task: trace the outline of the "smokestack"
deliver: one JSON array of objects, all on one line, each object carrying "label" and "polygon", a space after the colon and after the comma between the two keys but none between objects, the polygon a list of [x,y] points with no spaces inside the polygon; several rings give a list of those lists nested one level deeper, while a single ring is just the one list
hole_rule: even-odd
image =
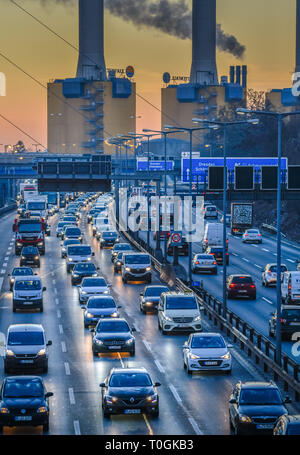
[{"label": "smokestack", "polygon": [[192,20],[193,26],[192,39],[193,57],[191,71],[191,82],[195,83],[211,85],[218,85],[218,76],[216,62],[216,0],[193,0],[193,16]]},{"label": "smokestack", "polygon": [[248,72],[247,65],[243,65],[242,68],[242,86],[243,88],[247,88],[248,83],[247,78],[248,80],[247,74],[248,76]]},{"label": "smokestack", "polygon": [[79,58],[77,72],[77,77],[82,77],[91,80],[106,80],[106,68],[104,56],[104,7],[103,0],[79,0]]},{"label": "smokestack", "polygon": [[300,72],[300,0],[297,0],[296,13],[296,63],[295,72]]},{"label": "smokestack", "polygon": [[235,81],[235,66],[230,66],[230,82],[232,85]]},{"label": "smokestack", "polygon": [[241,82],[241,66],[236,66],[236,84],[239,84],[240,86]]}]

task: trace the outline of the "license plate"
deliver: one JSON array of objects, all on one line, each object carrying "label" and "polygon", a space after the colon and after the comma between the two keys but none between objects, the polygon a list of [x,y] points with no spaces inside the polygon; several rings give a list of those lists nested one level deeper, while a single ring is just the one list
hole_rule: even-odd
[{"label": "license plate", "polygon": [[209,361],[205,362],[205,365],[210,366],[218,365],[217,364],[217,362],[215,361]]},{"label": "license plate", "polygon": [[237,292],[242,293],[247,293],[247,290],[240,290]]},{"label": "license plate", "polygon": [[290,326],[291,325],[295,326],[300,325],[300,322],[290,322]]},{"label": "license plate", "polygon": [[300,295],[298,294],[296,295],[295,293],[293,297],[296,298],[300,298]]},{"label": "license plate", "polygon": [[184,324],[178,324],[177,327],[180,328],[186,327],[186,324],[182,323]]},{"label": "license plate", "polygon": [[30,421],[32,420],[32,416],[15,416],[15,421]]},{"label": "license plate", "polygon": [[23,305],[31,305],[34,303],[30,301],[25,301],[24,300]]},{"label": "license plate", "polygon": [[33,362],[33,360],[21,360],[20,363],[25,364],[32,364]]},{"label": "license plate", "polygon": [[121,349],[121,346],[108,346],[108,348],[113,350],[114,349]]},{"label": "license plate", "polygon": [[140,414],[141,412],[141,410],[139,409],[126,409],[125,411],[124,409],[124,414]]},{"label": "license plate", "polygon": [[256,425],[256,428],[259,429],[273,429],[274,427],[274,425],[272,424],[260,424]]}]

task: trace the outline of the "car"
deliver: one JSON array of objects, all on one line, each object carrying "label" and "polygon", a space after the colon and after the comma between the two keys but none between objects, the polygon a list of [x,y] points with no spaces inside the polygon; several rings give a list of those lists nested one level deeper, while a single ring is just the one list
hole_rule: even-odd
[{"label": "car", "polygon": [[283,273],[281,284],[281,295],[282,303],[289,304],[300,304],[300,271],[288,271]]},{"label": "car", "polygon": [[273,431],[273,435],[292,435],[290,436],[300,435],[300,415],[282,415],[278,420],[276,425]]},{"label": "car", "polygon": [[261,244],[262,242],[262,236],[259,230],[257,229],[247,229],[242,236],[242,242],[245,243],[256,243]]},{"label": "car", "polygon": [[122,252],[128,252],[132,251],[132,248],[130,244],[126,243],[118,243],[116,244],[115,244],[111,252],[111,261],[114,262],[114,260],[119,253]]},{"label": "car", "polygon": [[142,313],[146,314],[146,312],[152,312],[157,311],[157,309],[161,294],[164,292],[169,292],[169,288],[167,286],[159,285],[150,285],[152,286],[147,286],[145,287],[143,292],[140,293],[139,306]]},{"label": "car", "polygon": [[83,238],[80,228],[76,227],[72,226],[74,227],[67,226],[62,232],[62,238],[63,240],[72,239],[78,239],[82,244]]},{"label": "car", "polygon": [[119,242],[119,240],[118,233],[115,231],[106,231],[98,234],[97,238],[100,242],[100,248],[112,248],[115,244],[115,243]]},{"label": "car", "polygon": [[117,256],[115,257],[114,262],[114,273],[118,273],[121,272],[123,263],[123,252],[119,252]]},{"label": "car", "polygon": [[204,210],[204,219],[211,218],[213,218],[218,219],[218,211],[216,206],[214,205],[207,205]]},{"label": "car", "polygon": [[106,280],[102,277],[91,277],[93,278],[88,277],[83,279],[81,283],[78,287],[79,296],[79,300],[80,304],[86,303],[91,296],[102,295],[106,295],[110,294],[110,289],[109,289],[111,285],[106,283]]},{"label": "car", "polygon": [[158,382],[153,383],[152,379],[145,368],[113,368],[110,372],[104,382],[100,384],[101,390],[103,415],[106,418],[113,414],[146,414],[155,417],[159,417],[159,398],[157,389],[161,384]]},{"label": "car", "polygon": [[40,267],[40,256],[38,248],[33,246],[27,246],[22,248],[21,256],[20,261],[20,267],[26,266],[27,265],[31,265],[38,268]]},{"label": "car", "polygon": [[98,356],[99,353],[118,352],[129,352],[130,356],[135,356],[135,337],[132,335],[136,328],[130,328],[126,320],[122,318],[108,318],[106,319],[100,319],[95,329],[91,329],[93,334],[92,345],[92,351],[94,356]]},{"label": "car", "polygon": [[[182,237],[182,241],[181,242],[177,247],[177,251],[178,255],[187,256],[188,256],[189,252],[189,245],[185,237]],[[175,255],[174,254],[174,246],[171,245],[172,242],[171,238],[169,238],[167,246],[167,254],[171,256]]]},{"label": "car", "polygon": [[203,254],[196,254],[193,259],[192,264],[192,273],[210,272],[213,274],[217,274],[218,270],[217,265],[217,263],[213,254],[205,254],[201,253]]},{"label": "car", "polygon": [[120,309],[122,305],[116,305],[114,298],[110,295],[101,295],[97,296],[91,296],[88,300],[87,305],[82,307],[85,310],[84,315],[84,325],[86,329],[90,326],[97,325],[98,321],[103,318],[119,318],[119,314],[118,309]]},{"label": "car", "polygon": [[61,245],[61,256],[63,259],[67,257],[67,247],[71,245],[81,245],[80,240],[76,239],[67,239],[69,240],[64,240],[64,241]]},{"label": "car", "polygon": [[[293,333],[300,331],[300,305],[281,305],[281,325],[280,323],[282,339],[290,339]],[[277,311],[273,312],[269,321],[269,336],[274,338],[276,334],[277,316]]]},{"label": "car", "polygon": [[52,341],[50,340],[46,342],[45,332],[41,324],[15,324],[9,326],[7,333],[5,354],[4,357],[4,373],[7,374],[15,370],[22,371],[30,369],[40,369],[44,373],[48,373],[48,351],[47,347],[52,345]]},{"label": "car", "polygon": [[43,294],[46,290],[46,287],[42,287],[41,277],[34,275],[36,276],[15,277],[15,281],[13,287],[13,312],[16,312],[17,309],[38,309],[43,313]]},{"label": "car", "polygon": [[72,244],[72,245],[67,246],[66,259],[66,268],[68,273],[73,269],[76,264],[81,263],[88,263],[92,261],[92,259],[95,255],[95,254],[92,250],[90,245],[76,245]]},{"label": "car", "polygon": [[58,237],[62,237],[63,230],[64,230],[66,226],[72,227],[70,226],[73,226],[69,223],[65,221],[59,221],[56,229],[56,236]]},{"label": "car", "polygon": [[176,331],[189,331],[202,332],[202,325],[199,305],[195,296],[193,293],[173,292],[167,292],[161,294],[158,306],[158,329],[161,330],[163,335]]},{"label": "car", "polygon": [[63,222],[67,222],[68,224],[77,226],[78,225],[78,221],[76,217],[77,216],[69,215],[65,215],[62,220]]},{"label": "car", "polygon": [[[231,225],[231,214],[226,214],[226,222],[225,220],[226,226],[230,227]],[[224,215],[222,215],[220,222],[223,223],[224,221]]]},{"label": "car", "polygon": [[[277,264],[273,263],[274,264],[267,264],[263,270],[262,271],[262,285],[266,287],[272,286],[276,286],[277,284]],[[289,270],[285,264],[281,264],[281,278],[283,278],[283,273]]]},{"label": "car", "polygon": [[288,413],[288,409],[284,406],[292,401],[287,397],[283,400],[278,388],[274,382],[254,381],[243,382],[239,381],[235,386],[229,400],[229,417],[231,430],[236,434],[272,434],[274,428],[279,417]]},{"label": "car", "polygon": [[[208,246],[206,250],[205,251],[206,254],[213,255],[218,265],[223,265],[223,249],[222,247],[214,246]],[[226,265],[229,265],[229,253],[227,248],[226,253]]]},{"label": "car", "polygon": [[77,264],[76,264],[72,271],[71,277],[71,281],[72,285],[80,284],[82,282],[83,278],[90,277],[98,277],[98,272],[99,268],[97,267],[92,263],[79,263]]},{"label": "car", "polygon": [[149,284],[152,281],[151,264],[150,254],[138,253],[124,253],[122,261],[123,263],[121,269],[122,276],[122,280],[125,284],[128,281],[147,281]]},{"label": "car", "polygon": [[227,279],[226,285],[227,293],[227,297],[230,298],[244,297],[248,297],[253,300],[257,299],[256,298],[256,287],[254,281],[250,275],[230,275]]},{"label": "car", "polygon": [[184,343],[183,350],[183,359],[184,367],[189,375],[194,371],[223,371],[227,374],[231,374],[232,364],[231,355],[229,351],[231,345],[227,345],[222,335],[215,333],[206,333],[196,334],[194,333],[190,335],[188,340]]},{"label": "car", "polygon": [[15,281],[15,277],[22,277],[33,276],[35,275],[32,268],[30,267],[15,267],[10,275],[9,273],[8,275],[9,279],[9,283],[10,291],[14,290],[13,289],[13,286]]},{"label": "car", "polygon": [[0,432],[3,433],[3,427],[30,426],[43,426],[43,432],[49,432],[49,417],[50,411],[49,402],[49,398],[53,396],[53,392],[47,392],[45,386],[41,377],[35,376],[9,376],[4,379],[1,387],[0,398]]}]

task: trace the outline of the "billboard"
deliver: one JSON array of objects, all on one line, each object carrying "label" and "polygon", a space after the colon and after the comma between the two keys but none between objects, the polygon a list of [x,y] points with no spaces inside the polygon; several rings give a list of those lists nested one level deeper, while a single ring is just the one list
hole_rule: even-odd
[{"label": "billboard", "polygon": [[[261,170],[261,166],[277,166],[278,161],[277,158],[273,158],[269,157],[265,158],[251,158],[229,157],[226,161],[229,176],[232,170],[232,183],[234,183],[234,170],[236,166],[253,166],[254,170],[254,173]],[[224,160],[221,156],[220,158],[192,158],[192,181],[196,183],[203,184],[205,183],[208,173],[208,168],[211,166],[224,166]],[[181,169],[182,183],[189,183],[190,179],[189,175],[190,171],[190,161],[188,157],[182,157]],[[287,158],[282,158],[282,169],[287,171],[288,163]]]},{"label": "billboard", "polygon": [[[149,161],[149,171],[165,171],[165,161],[158,161],[154,160],[156,161]],[[148,161],[146,160],[138,160],[137,163],[137,171],[148,171]],[[167,161],[166,164],[167,171],[173,171],[174,169],[174,161]]]}]

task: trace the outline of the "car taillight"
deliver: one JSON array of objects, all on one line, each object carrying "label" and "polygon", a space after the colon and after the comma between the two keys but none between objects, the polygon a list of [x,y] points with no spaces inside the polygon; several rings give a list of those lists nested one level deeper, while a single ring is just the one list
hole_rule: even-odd
[{"label": "car taillight", "polygon": [[237,285],[233,284],[230,284],[229,287],[231,288],[233,288]]},{"label": "car taillight", "polygon": [[288,287],[289,290],[291,290],[291,284],[289,284]]},{"label": "car taillight", "polygon": [[281,319],[281,324],[286,324],[287,320],[286,322],[286,319]]},{"label": "car taillight", "polygon": [[261,234],[258,234],[258,236],[261,236]]},{"label": "car taillight", "polygon": [[199,264],[199,261],[196,261],[195,264]]},{"label": "car taillight", "polygon": [[268,271],[268,273],[270,276],[272,272],[270,271]]},{"label": "car taillight", "polygon": [[244,234],[244,236],[248,236],[248,234]]},{"label": "car taillight", "polygon": [[213,265],[216,265],[218,263],[215,261],[214,260]]},{"label": "car taillight", "polygon": [[253,284],[250,285],[251,288],[255,288],[255,285]]}]

